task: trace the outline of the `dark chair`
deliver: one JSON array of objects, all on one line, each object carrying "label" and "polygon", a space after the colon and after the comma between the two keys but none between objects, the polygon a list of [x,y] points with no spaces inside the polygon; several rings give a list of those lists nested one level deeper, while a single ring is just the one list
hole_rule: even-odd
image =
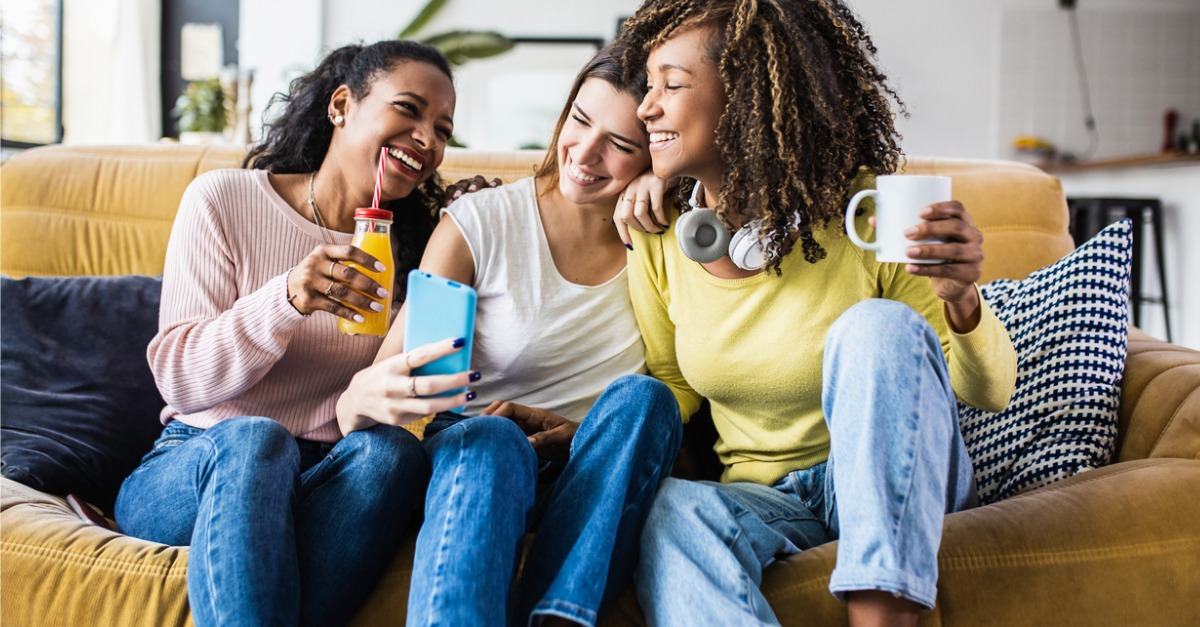
[{"label": "dark chair", "polygon": [[[1085,242],[1105,227],[1124,218],[1130,218],[1132,222],[1132,234],[1134,253],[1132,261],[1130,300],[1134,325],[1140,327],[1142,304],[1161,304],[1167,340],[1171,341],[1171,331],[1168,294],[1165,273],[1161,200],[1154,198],[1125,198],[1077,197],[1067,199],[1070,218],[1070,231],[1077,247]],[[1146,296],[1143,292],[1143,283],[1145,231],[1147,224],[1153,230],[1153,241],[1160,296]]]}]

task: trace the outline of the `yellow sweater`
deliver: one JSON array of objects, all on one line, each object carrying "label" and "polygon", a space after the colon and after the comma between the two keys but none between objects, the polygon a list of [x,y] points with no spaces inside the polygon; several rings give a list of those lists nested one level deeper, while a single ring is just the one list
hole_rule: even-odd
[{"label": "yellow sweater", "polygon": [[[856,246],[834,225],[816,236],[828,256],[815,265],[805,261],[799,247],[782,262],[782,277],[768,271],[745,279],[718,279],[687,258],[679,248],[673,227],[661,236],[634,232],[633,251],[629,256],[629,285],[635,312],[646,346],[648,372],[671,387],[686,422],[697,410],[703,397],[708,399],[719,438],[714,448],[725,466],[722,482],[747,481],[770,485],[792,471],[813,466],[828,458],[829,438],[821,407],[822,361],[826,333],[838,317],[856,302],[875,297],[905,302],[927,319],[942,339],[956,396],[967,403],[995,412],[1007,405],[1015,383],[1016,355],[1004,327],[984,303],[980,324],[966,335],[949,332],[942,303],[926,278],[909,275],[901,264],[877,263],[873,257]],[[865,218],[860,218],[859,233],[870,231]]]}]

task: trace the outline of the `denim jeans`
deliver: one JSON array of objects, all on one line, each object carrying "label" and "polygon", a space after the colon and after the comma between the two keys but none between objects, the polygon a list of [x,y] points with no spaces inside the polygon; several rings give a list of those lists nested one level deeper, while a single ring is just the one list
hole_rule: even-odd
[{"label": "denim jeans", "polygon": [[241,416],[204,430],[172,421],[139,466],[123,483],[114,510],[122,533],[167,545],[190,546],[187,579],[190,609],[197,625],[338,625],[347,624],[389,565],[412,515],[418,511],[429,474],[429,461],[419,441],[405,429],[382,425],[353,433],[333,445],[296,440],[276,420]]},{"label": "denim jeans", "polygon": [[831,437],[831,452],[826,462],[790,473],[773,486],[666,480],[656,498],[643,535],[635,588],[650,625],[690,625],[779,624],[760,589],[763,569],[773,561],[838,538],[839,545],[829,590],[843,600],[846,591],[884,590],[932,608],[936,597],[937,559],[944,514],[975,505],[975,489],[971,464],[958,428],[956,404],[939,338],[924,318],[903,303],[871,299],[855,305],[840,317],[827,336],[823,367],[823,407]]},{"label": "denim jeans", "polygon": [[[473,625],[532,624],[537,616],[556,615],[592,626],[630,579],[636,560],[637,540],[655,493],[670,469],[681,445],[682,426],[676,401],[665,385],[646,376],[623,376],[606,389],[580,424],[565,465],[539,461],[521,429],[513,421],[488,415],[462,419],[442,415],[428,426],[425,441],[433,466],[424,523],[418,537],[408,608],[408,625]],[[519,586],[512,585],[525,532],[537,531],[525,559]]]}]

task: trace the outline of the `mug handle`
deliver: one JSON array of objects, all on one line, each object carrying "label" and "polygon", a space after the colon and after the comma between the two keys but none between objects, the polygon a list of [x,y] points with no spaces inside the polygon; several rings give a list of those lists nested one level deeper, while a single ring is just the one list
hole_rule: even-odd
[{"label": "mug handle", "polygon": [[856,231],[855,224],[855,213],[861,201],[867,197],[873,197],[878,204],[878,190],[872,189],[867,189],[859,192],[854,195],[848,205],[845,218],[847,233],[853,243],[861,248],[865,250],[877,252],[881,251],[881,246],[878,241],[871,243],[866,242],[860,238]]}]

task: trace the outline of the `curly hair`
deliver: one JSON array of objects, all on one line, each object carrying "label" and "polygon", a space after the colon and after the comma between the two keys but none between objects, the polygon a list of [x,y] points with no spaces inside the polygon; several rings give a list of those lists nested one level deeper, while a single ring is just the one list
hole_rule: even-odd
[{"label": "curly hair", "polygon": [[639,104],[646,94],[646,82],[644,77],[626,69],[622,64],[622,56],[618,48],[610,44],[597,52],[585,65],[577,75],[559,117],[543,162],[534,174],[538,178],[548,178],[549,182],[545,189],[552,189],[557,186],[559,179],[557,149],[561,131],[569,117],[575,100],[585,81],[592,78],[603,80],[619,92],[630,96]]},{"label": "curly hair", "polygon": [[[265,126],[263,140],[251,148],[242,164],[244,168],[263,169],[276,174],[312,172],[319,169],[330,147],[334,128],[328,117],[328,108],[333,92],[345,84],[356,99],[362,99],[369,94],[377,78],[404,62],[420,62],[432,65],[452,80],[452,71],[444,55],[433,46],[406,40],[385,40],[369,45],[352,44],[333,50],[312,71],[293,80],[287,93],[277,93],[268,101],[267,112],[281,106],[280,114]],[[393,212],[392,246],[396,270],[394,292],[398,302],[406,296],[407,270],[417,267],[437,221],[437,213],[444,197],[442,182],[436,172],[408,197],[390,201],[386,207]]]},{"label": "curly hair", "polygon": [[[730,213],[745,222],[758,219],[767,265],[779,275],[781,262],[799,240],[806,261],[816,263],[827,255],[812,233],[841,218],[850,188],[861,167],[880,175],[896,170],[901,154],[889,97],[906,116],[903,103],[875,62],[876,50],[862,24],[841,0],[648,0],[623,26],[617,41],[623,52],[623,64],[633,72],[644,72],[649,52],[673,35],[694,28],[712,27],[707,53],[721,74],[727,105],[718,123],[716,145],[725,167],[717,213],[728,227]],[[693,184],[682,185],[680,194],[688,193]]]}]

